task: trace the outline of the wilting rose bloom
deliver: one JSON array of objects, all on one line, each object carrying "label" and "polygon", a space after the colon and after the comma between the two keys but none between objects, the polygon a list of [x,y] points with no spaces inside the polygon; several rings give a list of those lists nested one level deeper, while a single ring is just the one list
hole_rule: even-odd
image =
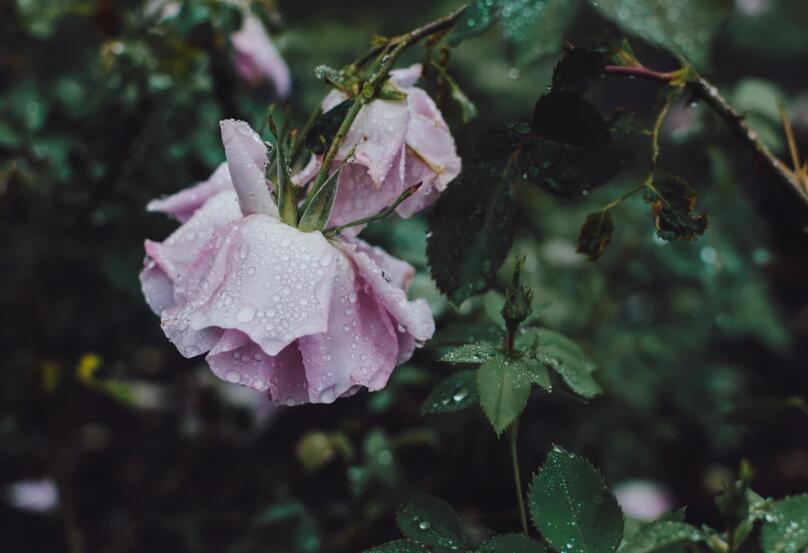
[{"label": "wilting rose bloom", "polygon": [[291,88],[291,80],[289,68],[275,46],[259,18],[246,8],[243,12],[243,21],[241,29],[233,34],[231,38],[235,53],[234,63],[237,71],[242,78],[254,85],[267,81],[273,85],[278,96],[284,98],[288,96]]},{"label": "wilting rose bloom", "polygon": [[[261,21],[250,9],[248,0],[225,0],[230,4],[241,8],[242,18],[241,28],[230,36],[235,52],[233,63],[238,74],[245,80],[255,86],[268,82],[273,86],[277,95],[281,98],[287,97],[291,89],[291,78],[289,68],[274,44]],[[146,4],[145,11],[146,15],[156,15],[162,20],[176,17],[180,12],[182,4],[179,0],[151,0]]]},{"label": "wilting rose bloom", "polygon": [[[394,202],[410,186],[422,183],[417,192],[398,206],[397,211],[400,216],[409,217],[434,202],[450,181],[460,173],[461,165],[451,133],[435,103],[423,89],[413,86],[420,76],[422,69],[419,63],[408,68],[391,71],[390,82],[407,95],[405,100],[375,100],[362,108],[343,141],[336,157],[335,166],[347,158],[352,149],[356,146],[354,160],[343,167],[339,177],[338,190],[330,225],[337,226],[377,213]],[[321,165],[321,156],[315,156],[297,178],[298,184],[304,184],[315,176]],[[322,110],[328,111],[347,99],[344,93],[333,89],[322,101]],[[351,234],[357,233],[361,228],[346,229]]]},{"label": "wilting rose bloom", "polygon": [[215,374],[224,380],[267,392],[274,401],[289,404],[332,401],[364,387],[376,391],[385,385],[395,365],[410,358],[418,342],[430,339],[435,327],[426,300],[407,301],[406,292],[415,271],[410,265],[356,239],[327,240],[320,232],[303,232],[281,222],[265,178],[266,148],[256,133],[244,122],[223,121],[222,134],[227,160],[205,183],[149,205],[151,209],[172,213],[185,222],[162,243],[146,241],[147,260],[140,276],[146,301],[161,318],[162,330],[186,358],[208,353],[206,359]]}]

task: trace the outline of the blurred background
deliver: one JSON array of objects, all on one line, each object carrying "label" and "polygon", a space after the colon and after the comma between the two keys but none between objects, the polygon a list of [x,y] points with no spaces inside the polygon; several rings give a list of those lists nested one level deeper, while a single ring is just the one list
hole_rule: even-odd
[{"label": "blurred background", "polygon": [[[145,211],[147,201],[205,179],[224,157],[217,128],[220,118],[240,118],[260,126],[277,91],[270,80],[243,79],[234,65],[231,35],[241,27],[243,13],[231,4],[209,0],[186,2],[169,14],[160,3],[119,0],[6,0],[0,3],[0,338],[0,550],[35,552],[354,552],[397,536],[392,510],[415,491],[441,495],[456,507],[472,536],[518,528],[507,447],[490,432],[479,410],[424,418],[417,409],[433,385],[453,371],[435,360],[437,348],[468,339],[495,319],[511,266],[502,267],[499,289],[455,309],[436,290],[425,267],[424,218],[384,221],[369,228],[365,236],[420,268],[411,296],[427,296],[439,323],[437,337],[396,373],[386,390],[314,406],[275,409],[259,394],[217,381],[199,359],[183,359],[166,339],[142,297],[137,276],[142,264],[144,238],[163,239],[176,223]],[[587,214],[641,181],[647,169],[647,138],[627,147],[628,169],[581,202],[556,200],[527,184],[519,187],[517,242],[539,305],[541,323],[577,339],[597,363],[606,394],[590,403],[536,393],[522,421],[520,453],[525,476],[535,470],[553,442],[591,458],[613,486],[653,483],[673,509],[687,505],[687,518],[700,523],[716,519],[713,496],[734,478],[742,458],[756,467],[755,490],[775,497],[808,490],[808,404],[808,211],[790,190],[774,179],[707,107],[683,101],[673,107],[662,130],[660,166],[687,178],[700,194],[697,209],[710,214],[710,229],[696,242],[666,244],[656,239],[648,209],[638,196],[615,208],[615,238],[604,256],[593,264],[574,252],[578,229]],[[737,0],[714,45],[706,73],[780,157],[788,157],[777,104],[785,105],[803,153],[808,151],[808,7],[791,0]],[[328,90],[312,74],[319,63],[338,67],[364,54],[372,36],[402,33],[461,5],[458,1],[412,0],[408,2],[256,1],[252,7],[292,71],[289,115],[299,126]],[[469,156],[475,139],[505,121],[529,118],[535,100],[547,89],[558,52],[521,67],[495,29],[454,49],[448,69],[478,108],[478,117],[464,125],[457,104],[441,105],[463,156]],[[589,96],[604,113],[628,104],[649,127],[660,98],[656,83],[606,78]],[[582,1],[565,37],[576,44],[606,42],[617,32]],[[632,43],[641,61],[659,70],[675,67],[665,54],[638,40]],[[424,49],[413,48],[401,64],[423,60]]]}]

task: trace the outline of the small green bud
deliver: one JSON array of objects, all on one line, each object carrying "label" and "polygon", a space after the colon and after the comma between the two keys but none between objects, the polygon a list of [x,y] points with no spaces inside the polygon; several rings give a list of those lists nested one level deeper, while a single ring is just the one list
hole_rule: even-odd
[{"label": "small green bud", "polygon": [[505,320],[507,329],[511,333],[515,332],[520,324],[529,317],[532,312],[532,306],[533,292],[529,286],[521,282],[521,274],[525,259],[525,256],[517,256],[511,287],[506,292],[506,301],[501,312],[503,319]]}]

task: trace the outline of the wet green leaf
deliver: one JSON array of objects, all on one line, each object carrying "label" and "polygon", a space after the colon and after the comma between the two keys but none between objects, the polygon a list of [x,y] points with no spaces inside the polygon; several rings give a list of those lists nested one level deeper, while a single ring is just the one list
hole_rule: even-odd
[{"label": "wet green leaf", "polygon": [[428,553],[428,550],[418,543],[410,540],[397,540],[379,545],[365,551],[364,553]]},{"label": "wet green leaf", "polygon": [[703,535],[695,526],[679,521],[663,520],[650,523],[644,526],[620,547],[619,553],[653,553],[672,545],[697,542],[703,539]]},{"label": "wet green leaf", "polygon": [[614,225],[609,211],[599,211],[588,215],[580,230],[576,246],[576,252],[586,255],[592,262],[605,253],[607,247],[611,240],[614,229]]},{"label": "wet green leaf", "polygon": [[532,128],[535,136],[521,147],[519,165],[525,177],[534,182],[551,194],[562,197],[581,197],[594,188],[603,184],[616,174],[621,165],[618,154],[612,144],[606,123],[592,105],[578,95],[568,91],[557,91],[542,96],[535,105]]},{"label": "wet green leaf", "polygon": [[522,534],[517,534],[513,533],[494,537],[482,543],[476,551],[476,553],[546,553],[546,549],[541,543]]},{"label": "wet green leaf", "polygon": [[777,502],[765,518],[761,536],[761,542],[763,553],[801,553],[808,547],[808,493],[789,497]]},{"label": "wet green leaf", "polygon": [[323,154],[335,136],[353,101],[352,99],[347,99],[319,116],[312,125],[305,137],[304,144],[312,153],[318,155]]},{"label": "wet green leaf", "polygon": [[455,512],[447,502],[436,497],[425,495],[416,497],[399,507],[396,513],[396,523],[403,534],[409,538],[421,544],[432,547],[462,550],[466,544],[466,539],[462,531],[459,520]]},{"label": "wet green leaf", "polygon": [[657,230],[657,235],[661,238],[668,241],[677,240],[694,240],[703,234],[708,225],[708,218],[706,214],[697,215],[693,213],[697,197],[696,191],[683,179],[676,176],[669,175],[654,180],[653,190],[648,190],[644,195],[644,200],[651,206]]},{"label": "wet green leaf", "polygon": [[485,342],[470,344],[465,344],[450,350],[441,355],[440,360],[454,364],[480,364],[493,357],[499,355],[499,351],[493,344]]},{"label": "wet green leaf", "polygon": [[490,359],[481,365],[477,373],[477,382],[480,404],[498,436],[518,417],[525,408],[531,389],[530,382],[525,373],[523,365],[516,360],[501,355]]},{"label": "wet green leaf", "polygon": [[477,401],[476,370],[471,369],[458,372],[441,382],[435,387],[421,406],[421,412],[425,414],[432,413],[443,413],[460,411],[474,405]]},{"label": "wet green leaf", "polygon": [[566,53],[562,59],[555,67],[552,79],[552,89],[556,91],[566,90],[579,94],[586,92],[602,75],[605,64],[604,56],[600,53],[595,51],[581,48],[576,48]]},{"label": "wet green leaf", "polygon": [[453,28],[449,36],[449,43],[455,46],[464,40],[478,35],[491,27],[497,20],[498,16],[499,0],[472,0],[468,5],[468,7],[457,23]]},{"label": "wet green leaf", "polygon": [[523,66],[539,58],[560,51],[563,37],[576,9],[576,3],[568,0],[500,0],[501,7],[500,12],[504,37],[510,42],[514,49],[516,65]]},{"label": "wet green leaf", "polygon": [[715,35],[732,8],[732,0],[590,0],[592,4],[604,15],[626,30],[657,44],[685,58],[701,69],[708,63],[711,46]]},{"label": "wet green leaf", "polygon": [[624,521],[622,513],[614,497],[607,488],[600,473],[584,458],[555,446],[533,479],[529,491],[529,500],[531,517],[536,527],[556,550],[572,553],[613,553],[622,539]]},{"label": "wet green leaf", "polygon": [[431,233],[428,240],[427,253],[431,273],[439,289],[458,305],[470,297],[486,291],[495,277],[496,272],[508,254],[513,238],[513,213],[514,209],[511,185],[496,168],[479,165],[465,168],[461,175],[451,182],[428,215]]}]

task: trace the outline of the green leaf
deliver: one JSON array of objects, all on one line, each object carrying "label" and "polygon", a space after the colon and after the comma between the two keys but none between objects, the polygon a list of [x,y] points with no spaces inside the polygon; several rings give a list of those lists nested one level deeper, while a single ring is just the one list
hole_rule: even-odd
[{"label": "green leaf", "polygon": [[761,542],[763,553],[802,553],[808,546],[808,494],[788,497],[775,503],[772,509],[766,516],[761,535]]},{"label": "green leaf", "polygon": [[695,526],[679,521],[663,520],[650,523],[644,526],[620,547],[619,553],[652,553],[672,545],[696,542],[702,540],[704,536]]},{"label": "green leaf", "polygon": [[449,504],[443,500],[433,496],[421,495],[400,506],[396,513],[396,522],[403,535],[425,546],[462,550],[466,544],[466,539],[462,531],[457,515]]},{"label": "green leaf", "polygon": [[444,413],[460,411],[474,405],[477,401],[476,370],[471,369],[458,372],[438,384],[429,395],[421,407],[421,412],[425,414],[430,413]]},{"label": "green leaf", "polygon": [[707,64],[713,39],[719,28],[732,8],[732,0],[590,0],[592,4],[604,15],[626,30],[657,44],[685,58],[701,69]]},{"label": "green leaf", "polygon": [[464,40],[478,35],[491,27],[497,20],[498,16],[499,0],[472,0],[458,22],[453,28],[449,35],[449,44],[456,45]]},{"label": "green leaf", "polygon": [[473,344],[465,344],[452,349],[442,354],[439,360],[454,364],[480,364],[495,356],[499,355],[499,351],[493,344],[486,342],[481,342]]},{"label": "green leaf", "polygon": [[328,146],[332,141],[344,119],[353,101],[352,99],[347,99],[318,117],[312,125],[305,137],[304,144],[313,154],[320,155],[324,153]]},{"label": "green leaf", "polygon": [[518,346],[526,348],[526,355],[539,362],[556,372],[573,391],[586,399],[590,399],[602,393],[602,389],[592,376],[595,366],[577,343],[562,335],[548,329],[531,329],[516,342]]},{"label": "green leaf", "polygon": [[323,229],[329,220],[336,196],[337,191],[339,168],[323,184],[306,205],[300,219],[298,226],[299,230],[305,232],[318,231]]},{"label": "green leaf", "polygon": [[576,246],[576,252],[586,255],[592,262],[605,253],[607,247],[611,240],[614,229],[614,225],[609,211],[599,211],[588,215],[580,230]]},{"label": "green leaf", "polygon": [[379,545],[365,551],[364,553],[428,553],[428,550],[418,543],[410,540],[397,540]]},{"label": "green leaf", "polygon": [[645,201],[651,206],[658,236],[666,241],[679,240],[693,241],[703,234],[708,225],[708,218],[706,214],[694,215],[693,211],[697,197],[696,191],[683,178],[667,175],[653,181],[653,189],[648,189],[644,195]]},{"label": "green leaf", "polygon": [[560,376],[569,387],[573,391],[584,398],[590,399],[602,393],[602,389],[591,375],[591,364],[587,361],[555,346],[542,346],[537,353],[537,357]]},{"label": "green leaf", "polygon": [[622,539],[624,521],[622,513],[614,497],[607,488],[599,472],[584,458],[567,452],[556,445],[532,480],[529,492],[530,512],[535,526],[557,550],[567,553],[613,553]]},{"label": "green leaf", "polygon": [[517,534],[513,533],[494,537],[482,543],[476,551],[476,553],[546,553],[545,547],[539,542],[528,537],[523,534]]},{"label": "green leaf", "polygon": [[523,66],[539,58],[560,51],[562,39],[575,12],[577,3],[569,0],[500,0],[500,13],[504,38],[512,44],[515,54],[515,64]]},{"label": "green leaf", "polygon": [[521,367],[525,375],[532,383],[536,384],[548,392],[552,390],[552,385],[548,371],[544,363],[543,363],[529,355],[523,355],[522,357],[516,360],[516,361]]},{"label": "green leaf", "polygon": [[524,366],[517,361],[501,355],[490,359],[482,364],[477,373],[477,382],[480,404],[498,436],[518,417],[525,408],[531,389],[530,382],[524,372]]},{"label": "green leaf", "polygon": [[431,233],[428,240],[427,253],[431,273],[439,289],[458,305],[470,297],[488,290],[498,269],[508,254],[513,238],[513,214],[514,208],[511,185],[495,168],[478,165],[464,169],[460,176],[453,180],[442,194],[428,215]]},{"label": "green leaf", "polygon": [[562,197],[580,197],[592,189],[603,184],[616,174],[621,165],[620,157],[612,144],[608,128],[604,120],[591,104],[573,92],[563,90],[552,92],[541,97],[535,105],[532,129],[534,134],[531,140],[527,140],[520,150],[519,163],[525,177],[534,182],[551,194]]},{"label": "green leaf", "polygon": [[577,48],[566,53],[554,70],[552,80],[552,89],[556,91],[566,90],[579,94],[583,94],[602,76],[605,65],[605,57],[600,53],[592,50]]}]

